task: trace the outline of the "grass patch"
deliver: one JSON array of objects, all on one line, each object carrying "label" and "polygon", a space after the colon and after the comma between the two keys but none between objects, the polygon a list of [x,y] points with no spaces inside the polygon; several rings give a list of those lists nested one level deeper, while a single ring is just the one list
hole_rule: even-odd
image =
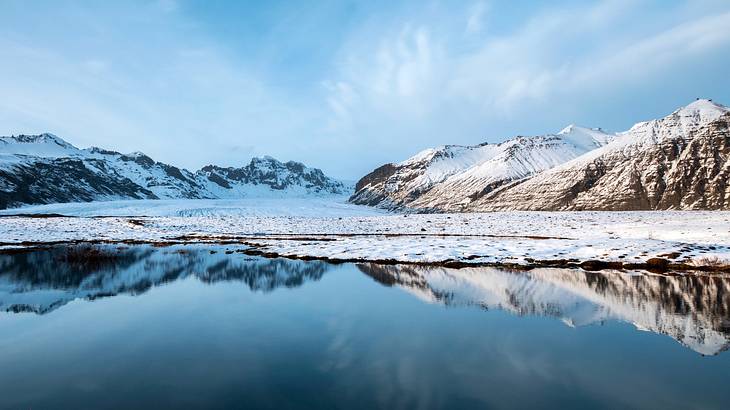
[{"label": "grass patch", "polygon": [[697,258],[693,258],[689,263],[694,266],[715,267],[723,267],[730,266],[730,260],[724,259],[717,256],[712,255],[710,256],[702,256]]},{"label": "grass patch", "polygon": [[62,253],[58,259],[62,262],[72,265],[82,266],[86,268],[96,268],[106,266],[113,263],[121,257],[118,253],[111,250],[96,246],[86,245],[81,246],[75,246],[66,248],[65,252]]}]

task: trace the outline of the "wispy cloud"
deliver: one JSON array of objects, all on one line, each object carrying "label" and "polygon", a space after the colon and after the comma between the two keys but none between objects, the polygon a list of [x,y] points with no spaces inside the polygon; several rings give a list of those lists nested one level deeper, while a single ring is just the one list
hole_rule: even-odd
[{"label": "wispy cloud", "polygon": [[730,61],[730,5],[713,0],[661,2],[617,0],[539,3],[528,9],[512,2],[475,1],[470,3],[405,1],[401,3],[323,4],[319,7],[296,7],[288,3],[201,5],[180,0],[98,3],[63,0],[29,8],[25,2],[11,0],[0,4],[0,134],[51,131],[81,146],[99,145],[123,151],[143,150],[155,158],[193,168],[212,162],[235,165],[262,154],[308,162],[338,176],[354,178],[385,161],[397,161],[425,147],[445,143],[473,143],[499,140],[511,135],[555,131],[570,121],[616,129],[665,112],[700,95],[730,101],[730,90],[723,86]]},{"label": "wispy cloud", "polygon": [[[0,104],[0,116],[8,132],[54,132],[82,146],[99,145],[127,152],[141,149],[156,158],[194,168],[210,162],[240,165],[252,155],[261,155],[276,149],[272,141],[298,133],[309,121],[309,109],[292,104],[285,92],[267,84],[229,56],[229,50],[211,41],[192,24],[174,13],[175,2],[165,1],[148,6],[142,16],[135,4],[120,9],[78,13],[55,10],[45,12],[73,19],[75,27],[67,33],[57,26],[38,38],[10,32],[0,38],[0,51],[4,60],[15,63],[0,65],[0,89],[4,90]],[[279,154],[291,158],[296,157],[296,143],[291,143],[291,150],[279,150]],[[254,147],[251,152],[241,152],[239,147]],[[65,41],[76,46],[67,50]]]},{"label": "wispy cloud", "polygon": [[465,31],[470,34],[475,34],[480,32],[484,29],[485,21],[485,16],[488,11],[489,7],[488,3],[484,1],[480,1],[476,3],[469,9],[467,21]]},{"label": "wispy cloud", "polygon": [[[357,132],[396,150],[402,140],[423,146],[451,142],[476,142],[486,137],[483,133],[494,131],[498,139],[509,136],[499,133],[512,125],[515,133],[531,127],[513,127],[516,121],[526,121],[533,124],[555,123],[553,116],[563,106],[568,106],[567,111],[578,112],[586,101],[592,101],[597,110],[604,106],[600,98],[619,89],[628,94],[642,80],[649,86],[675,77],[679,81],[692,81],[674,68],[683,62],[696,61],[695,66],[700,66],[703,56],[730,49],[730,12],[692,16],[681,7],[657,15],[648,27],[629,27],[637,18],[634,1],[603,1],[590,6],[580,5],[567,8],[551,8],[530,16],[514,28],[498,32],[484,30],[479,41],[466,44],[459,33],[444,27],[441,20],[406,21],[399,31],[390,31],[372,43],[348,44],[345,61],[333,82],[340,85],[329,90],[330,106],[337,107],[332,116],[347,120],[339,122],[342,132]],[[486,9],[483,2],[470,7],[464,31],[474,33],[483,30],[481,20]],[[575,119],[563,118],[557,120],[566,123]]]}]

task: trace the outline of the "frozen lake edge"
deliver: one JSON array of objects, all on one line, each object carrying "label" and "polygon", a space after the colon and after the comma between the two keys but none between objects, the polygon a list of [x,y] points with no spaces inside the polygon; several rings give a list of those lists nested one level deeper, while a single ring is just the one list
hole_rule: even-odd
[{"label": "frozen lake edge", "polygon": [[579,267],[587,269],[650,269],[658,271],[695,269],[715,271],[730,271],[730,212],[705,211],[577,212],[510,212],[455,214],[395,214],[324,198],[315,200],[308,199],[267,201],[127,201],[97,204],[59,204],[3,211],[0,220],[0,250],[8,251],[59,243],[233,243],[247,245],[250,253],[300,259],[319,259],[337,262],[364,262],[430,264],[454,266],[503,266],[521,268],[540,266]]}]

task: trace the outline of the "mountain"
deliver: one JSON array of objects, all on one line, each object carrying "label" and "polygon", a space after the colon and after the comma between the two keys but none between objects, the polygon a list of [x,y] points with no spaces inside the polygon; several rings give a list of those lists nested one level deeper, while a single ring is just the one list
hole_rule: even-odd
[{"label": "mountain", "polygon": [[663,118],[636,124],[629,130],[618,135],[614,141],[574,160],[491,193],[469,204],[468,211],[515,210],[638,210],[693,209],[730,210],[730,109],[708,100],[698,100]]},{"label": "mountain", "polygon": [[639,330],[668,335],[683,345],[703,355],[715,355],[730,348],[730,327],[725,319],[730,311],[730,278],[690,275],[665,276],[661,275],[632,275],[613,271],[591,272],[573,269],[537,269],[529,271],[513,271],[490,268],[474,268],[454,269],[421,266],[358,264],[360,270],[382,284],[401,288],[428,302],[454,306],[473,306],[488,310],[498,309],[522,316],[528,315],[554,317],[572,327],[600,324],[611,320],[631,323]]},{"label": "mountain", "polygon": [[475,200],[504,185],[563,163],[604,145],[615,137],[598,129],[591,129],[570,125],[559,133],[532,137],[517,137],[499,144],[482,144],[475,146],[465,146],[449,145],[423,151],[401,163],[384,165],[362,178],[356,185],[355,193],[349,200],[354,203],[393,209],[405,208],[423,210],[438,210],[463,211]]},{"label": "mountain", "polygon": [[349,188],[341,182],[328,177],[319,169],[309,168],[300,163],[291,161],[283,163],[271,157],[255,158],[246,166],[239,168],[226,168],[210,165],[194,173],[190,171],[156,161],[142,153],[123,154],[94,147],[87,149],[79,149],[52,134],[0,137],[0,209],[29,204],[125,199],[232,198],[250,196],[309,195],[346,194]]},{"label": "mountain", "polygon": [[400,164],[389,164],[377,169],[359,181],[351,202],[390,208],[406,208],[419,211],[446,211],[469,212],[518,210],[599,210],[730,209],[730,161],[729,108],[708,100],[698,100],[663,118],[635,124],[630,130],[613,135],[596,130],[571,126],[556,135],[529,138],[519,137],[500,144],[486,144],[474,147],[445,147],[425,151]]}]

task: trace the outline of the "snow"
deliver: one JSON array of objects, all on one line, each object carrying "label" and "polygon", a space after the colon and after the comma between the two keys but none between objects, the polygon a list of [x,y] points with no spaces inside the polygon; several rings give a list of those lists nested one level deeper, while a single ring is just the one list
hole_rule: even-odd
[{"label": "snow", "polygon": [[473,146],[448,145],[425,150],[396,165],[397,171],[385,181],[366,186],[355,195],[355,202],[373,204],[373,200],[381,207],[403,206],[413,209],[435,209],[458,210],[462,204],[469,202],[485,188],[532,175],[568,161],[610,142],[616,136],[599,130],[571,125],[559,133],[532,137],[517,137],[498,144],[484,144]]},{"label": "snow", "polygon": [[25,155],[29,155],[47,158],[56,158],[77,155],[81,155],[82,151],[58,137],[52,134],[44,134],[29,136],[24,135],[14,136],[0,136],[0,153],[4,154]]},{"label": "snow", "polygon": [[723,115],[727,114],[730,110],[728,107],[719,104],[707,99],[699,99],[674,112],[686,122],[698,122],[705,123],[714,121],[718,119]]},{"label": "snow", "polygon": [[262,187],[260,192],[250,198],[234,199],[200,199],[138,200],[103,201],[83,203],[68,203],[28,206],[19,208],[0,210],[0,215],[31,214],[56,214],[81,217],[118,216],[166,216],[170,217],[187,216],[220,216],[313,217],[372,216],[389,214],[384,210],[347,203],[347,196],[299,197],[281,193],[277,196],[261,196],[269,191]]},{"label": "snow", "polygon": [[607,144],[615,138],[614,134],[606,133],[599,129],[592,129],[571,124],[562,130],[557,134],[562,139],[584,153],[592,150]]},{"label": "snow", "polygon": [[51,134],[34,135],[0,136],[0,168],[10,168],[15,165],[24,163],[36,157],[52,159],[64,157],[77,157],[84,156],[84,151],[80,150],[56,136]]},{"label": "snow", "polygon": [[[370,208],[358,207],[324,198],[320,201],[309,199],[293,200],[209,201],[127,201],[111,203],[54,205],[23,208],[21,212],[56,213],[84,216],[115,215],[107,218],[66,217],[54,218],[0,217],[0,242],[6,246],[31,245],[35,243],[62,241],[113,241],[134,240],[154,242],[176,242],[182,234],[190,241],[232,240],[254,244],[267,251],[289,256],[311,256],[328,258],[374,260],[390,259],[405,262],[443,262],[453,260],[488,263],[529,264],[529,259],[544,260],[566,259],[640,262],[672,252],[680,252],[679,260],[707,257],[730,261],[730,212],[667,211],[635,212],[517,212],[474,214],[385,214]],[[135,216],[133,220],[118,215]]]},{"label": "snow", "polygon": [[[19,172],[27,174],[39,164],[53,165],[54,160],[69,158],[83,162],[84,167],[100,177],[121,183],[127,180],[138,186],[137,197],[154,197],[146,191],[151,191],[155,197],[163,199],[194,198],[211,198],[232,199],[246,197],[262,197],[273,198],[319,196],[345,193],[351,191],[352,187],[328,177],[319,170],[293,162],[282,163],[271,157],[253,158],[250,163],[240,168],[223,168],[213,167],[212,171],[201,170],[194,172],[157,162],[140,152],[134,152],[127,155],[94,147],[81,150],[51,134],[0,137],[0,168],[11,173]],[[101,201],[116,197],[103,189],[95,190],[81,182],[69,178],[68,189],[81,185],[85,192],[93,193],[93,199]],[[47,187],[51,198],[41,196],[29,202],[49,202],[54,200],[52,193],[57,189],[61,190],[65,186]],[[210,177],[211,172],[234,172],[234,178],[216,175],[225,187],[213,182]],[[10,192],[13,187],[0,181],[0,191]],[[120,195],[124,198],[133,198],[126,186]]]},{"label": "snow", "polygon": [[675,111],[671,114],[661,119],[642,122],[636,124],[627,131],[618,133],[604,145],[554,167],[534,177],[533,180],[542,183],[555,177],[560,178],[562,172],[591,163],[601,157],[615,153],[622,152],[625,157],[632,157],[634,151],[639,151],[643,148],[656,146],[660,142],[679,137],[688,138],[693,131],[716,120],[721,116],[730,113],[730,108],[724,106],[705,99],[700,99]]},{"label": "snow", "polygon": [[[730,280],[725,278],[713,280],[705,275],[665,275],[627,273],[613,271],[587,272],[575,269],[538,268],[528,271],[483,267],[456,269],[434,266],[390,265],[359,263],[356,267],[368,276],[409,293],[428,303],[456,306],[471,306],[491,310],[504,310],[516,315],[535,315],[553,317],[572,327],[585,326],[615,320],[633,324],[639,330],[668,335],[696,352],[706,355],[718,354],[730,346],[730,340],[722,315],[730,293]],[[28,275],[28,260],[0,255],[0,312],[29,312],[48,314],[74,300],[143,293],[148,289],[177,280],[197,280],[210,284],[222,281],[243,281],[252,291],[265,292],[318,280],[334,266],[326,263],[239,255],[241,247],[228,245],[178,245],[162,248],[147,245],[114,247],[110,245],[103,247],[118,254],[117,262],[92,267],[79,277],[74,266],[59,262],[65,250],[60,248],[34,254],[32,266],[42,272],[53,271],[53,275]]]},{"label": "snow", "polygon": [[[461,179],[488,178],[488,182],[505,178],[520,178],[535,172],[552,167],[603,145],[612,140],[614,135],[597,130],[571,125],[557,134],[534,137],[518,137],[499,144],[484,144],[476,146],[461,146],[451,145],[425,150],[397,165],[406,166],[427,162],[421,174],[407,185],[413,186],[426,186],[444,181],[452,183]],[[514,147],[527,147],[524,152],[514,153]]]}]

